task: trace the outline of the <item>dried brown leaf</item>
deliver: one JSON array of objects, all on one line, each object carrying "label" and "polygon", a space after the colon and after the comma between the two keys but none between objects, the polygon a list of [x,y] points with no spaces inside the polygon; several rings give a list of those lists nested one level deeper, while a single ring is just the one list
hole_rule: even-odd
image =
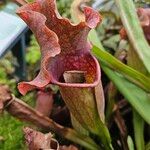
[{"label": "dried brown leaf", "polygon": [[29,150],[41,150],[39,149],[46,150],[78,150],[78,148],[72,145],[68,146],[60,146],[58,142],[56,142],[58,141],[54,139],[52,134],[51,133],[45,134],[42,133],[38,131],[32,129],[28,127],[24,128],[23,130],[25,134],[25,137],[26,143],[28,147]]},{"label": "dried brown leaf", "polygon": [[30,128],[27,127],[23,129],[24,133],[25,133],[25,137],[26,143],[28,146],[29,150],[35,150],[46,149],[50,149],[48,150],[52,149],[57,150],[59,149],[59,145],[57,141],[52,138],[52,134],[51,133],[45,134],[42,133],[34,130]]}]

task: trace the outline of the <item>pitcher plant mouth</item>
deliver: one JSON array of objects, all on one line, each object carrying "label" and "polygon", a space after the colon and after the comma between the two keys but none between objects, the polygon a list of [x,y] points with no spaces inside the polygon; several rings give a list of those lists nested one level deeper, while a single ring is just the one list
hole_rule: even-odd
[{"label": "pitcher plant mouth", "polygon": [[[93,63],[90,63],[86,62],[83,64],[84,69],[82,69],[81,65],[78,67],[77,68],[78,64],[76,67],[73,66],[64,68],[64,69],[61,74],[60,74],[56,77],[53,76],[52,80],[51,78],[51,83],[57,85],[61,86],[78,87],[80,88],[93,87],[97,86],[100,80],[100,69],[98,61],[92,56],[90,54],[91,60],[92,58]],[[67,82],[65,81],[63,76],[66,71],[80,73],[84,72],[82,73],[84,73],[83,77],[84,75],[84,81],[82,82],[69,82],[65,83]],[[78,60],[76,63],[80,64],[80,63]],[[79,60],[81,56],[79,56],[78,58]],[[85,59],[83,60],[85,61]],[[70,64],[68,65],[70,66]]]},{"label": "pitcher plant mouth", "polygon": [[[36,88],[43,88],[49,84],[55,84],[60,86],[79,87],[95,87],[100,81],[101,72],[100,71],[100,67],[97,60],[91,55],[90,51],[91,47],[92,47],[90,43],[87,39],[88,34],[91,29],[96,27],[101,20],[100,14],[96,11],[89,7],[85,7],[84,10],[85,17],[85,21],[75,25],[67,19],[60,16],[57,9],[55,0],[37,0],[36,2],[27,4],[21,7],[17,10],[17,14],[25,21],[30,28],[34,34],[40,46],[41,54],[41,68],[39,73],[37,77],[33,81],[27,82],[23,82],[19,83],[18,87],[20,92],[24,95],[29,91]],[[72,71],[70,70],[85,71],[85,83],[68,83],[62,82],[61,77],[65,71]]]}]

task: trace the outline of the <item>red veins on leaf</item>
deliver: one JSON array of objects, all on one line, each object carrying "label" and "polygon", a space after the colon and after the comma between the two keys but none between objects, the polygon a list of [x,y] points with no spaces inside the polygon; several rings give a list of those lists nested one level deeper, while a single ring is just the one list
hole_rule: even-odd
[{"label": "red veins on leaf", "polygon": [[[91,29],[96,27],[101,20],[99,13],[89,7],[85,7],[84,11],[85,17],[85,22],[81,22],[77,25],[73,24],[67,19],[60,16],[57,9],[55,0],[37,0],[36,2],[28,4],[23,6],[18,9],[17,13],[27,24],[30,28],[34,34],[40,46],[41,52],[41,69],[37,77],[32,81],[19,83],[18,87],[20,92],[23,94],[35,88],[42,88],[46,86],[46,85],[50,83],[63,86],[84,87],[93,87],[99,83],[100,77],[100,70],[99,65],[96,59],[92,56],[90,52],[91,46],[87,39],[88,34]],[[78,83],[79,84],[64,83],[60,80],[62,76],[65,71],[70,71],[72,70],[83,71],[86,73],[85,76],[86,81],[82,84]]]}]

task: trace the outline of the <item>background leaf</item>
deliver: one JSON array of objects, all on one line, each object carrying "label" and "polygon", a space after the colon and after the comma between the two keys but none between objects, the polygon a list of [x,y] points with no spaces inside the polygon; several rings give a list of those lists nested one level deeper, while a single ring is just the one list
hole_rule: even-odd
[{"label": "background leaf", "polygon": [[134,146],[132,138],[131,138],[129,135],[127,140],[129,149],[130,150],[134,150]]},{"label": "background leaf", "polygon": [[143,136],[144,130],[144,121],[141,117],[137,112],[133,111],[133,120],[134,130],[134,134],[135,142],[137,150],[144,150],[145,149],[144,138],[144,134]]},{"label": "background leaf", "polygon": [[[111,68],[107,66],[106,65],[102,60],[101,54],[100,51],[103,51],[98,48],[92,52],[96,55],[100,62],[101,66],[103,70],[110,79],[116,86],[121,93],[123,94],[126,99],[132,106],[143,118],[146,122],[150,124],[150,116],[149,118],[150,111],[149,106],[150,108],[150,97],[148,93],[138,86],[133,83],[127,79],[120,73],[118,73]],[[96,44],[94,38],[90,39],[90,41],[94,44]],[[108,55],[107,54],[105,58],[108,62],[109,60]],[[95,46],[99,46],[102,44],[98,44]],[[113,57],[112,55],[111,57]],[[148,111],[145,111],[146,110]]]},{"label": "background leaf", "polygon": [[120,61],[107,52],[102,49],[97,48],[99,47],[93,46],[92,52],[93,50],[93,52],[101,61],[114,70],[121,73],[122,74],[129,80],[141,87],[145,90],[148,91],[150,91],[150,78],[149,78],[143,74],[124,64]]},{"label": "background leaf", "polygon": [[132,0],[115,0],[116,2],[117,7],[118,5],[119,13],[120,13],[123,24],[126,30],[131,43],[135,51],[138,55],[140,59],[143,63],[148,72],[150,73],[150,64],[149,66],[150,60],[150,48],[145,38],[139,21],[136,11],[136,9]]}]

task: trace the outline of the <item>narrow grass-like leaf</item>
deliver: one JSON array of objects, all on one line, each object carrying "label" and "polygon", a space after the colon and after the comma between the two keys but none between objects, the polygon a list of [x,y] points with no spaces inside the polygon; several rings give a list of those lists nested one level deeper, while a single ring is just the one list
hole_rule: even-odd
[{"label": "narrow grass-like leaf", "polygon": [[141,27],[139,22],[138,17],[136,13],[136,9],[132,0],[115,0],[116,2],[117,7],[118,5],[119,13],[120,13],[123,24],[126,30],[131,43],[133,44],[133,47],[136,52],[138,55],[140,59],[143,63],[148,72],[150,73],[150,48],[145,38]]},{"label": "narrow grass-like leaf", "polygon": [[144,90],[132,83],[128,80],[126,79],[120,74],[107,67],[102,63],[101,63],[102,68],[107,75],[110,79],[116,86],[121,93],[123,94],[126,99],[132,106],[143,118],[149,125],[150,123],[150,116],[149,118],[150,110],[150,98],[149,94],[144,91]]},{"label": "narrow grass-like leaf", "polygon": [[128,137],[127,141],[129,149],[130,150],[134,150],[134,146],[132,138],[129,136]]},{"label": "narrow grass-like leaf", "polygon": [[[126,74],[122,68],[124,65],[123,63],[123,66],[121,65],[120,69],[122,69],[123,72],[117,73],[111,65],[110,67],[108,64],[109,61],[113,56],[109,55],[106,55],[105,59],[103,61],[101,55],[98,51],[104,52],[102,53],[105,54],[108,52],[105,52],[103,46],[102,48],[101,44],[96,44],[95,40],[96,36],[91,38],[91,35],[89,38],[92,43],[96,45],[96,46],[100,48],[99,51],[97,47],[97,51],[96,54],[98,53],[98,55],[96,55],[100,62],[103,70],[110,79],[116,86],[121,93],[123,94],[126,99],[132,106],[142,117],[149,125],[150,123],[150,116],[149,118],[150,110],[150,97],[148,93],[144,90],[135,84],[134,84],[132,80],[131,81],[124,76],[124,72]],[[131,75],[135,70],[130,67],[129,67],[125,65],[125,67],[129,68],[129,70],[131,71]],[[120,63],[122,63],[118,60],[117,64]],[[136,73],[135,74],[135,78],[137,78]],[[116,59],[114,58],[115,60],[113,61],[116,61]],[[134,74],[132,77],[134,78]],[[109,57],[111,56],[111,58]],[[144,78],[143,80],[145,80]],[[101,49],[103,50],[100,50]],[[142,75],[143,77],[143,74]],[[148,111],[145,111],[146,110]]]},{"label": "narrow grass-like leaf", "polygon": [[114,70],[118,72],[119,72],[124,75],[127,79],[136,84],[145,90],[149,92],[150,92],[150,78],[147,77],[143,74],[124,64],[118,60],[110,54],[107,52],[98,48],[99,47],[94,46],[93,48],[93,52],[98,58],[101,61]]},{"label": "narrow grass-like leaf", "polygon": [[144,138],[144,133],[143,135],[144,131],[144,121],[139,114],[135,111],[133,111],[133,120],[134,130],[134,134],[136,149],[139,150],[144,150],[145,149]]}]

